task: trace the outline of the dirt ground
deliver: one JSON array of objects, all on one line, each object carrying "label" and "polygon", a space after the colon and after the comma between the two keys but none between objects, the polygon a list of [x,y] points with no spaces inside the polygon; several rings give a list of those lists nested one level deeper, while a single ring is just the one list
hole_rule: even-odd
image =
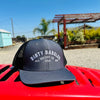
[{"label": "dirt ground", "polygon": [[16,53],[18,49],[21,45],[22,44],[16,44],[16,45],[2,48],[0,48],[0,64],[12,64],[12,63],[14,56]]},{"label": "dirt ground", "polygon": [[[64,50],[64,53],[67,60],[67,64],[70,65],[78,66],[87,67],[91,68],[100,69],[100,48],[89,48],[87,49],[78,49],[68,50]],[[20,46],[21,46],[21,44],[17,44],[14,46],[12,46],[4,48],[0,48],[0,64],[12,64],[13,59],[15,54]]]},{"label": "dirt ground", "polygon": [[64,51],[66,58],[68,62],[68,65],[72,65],[77,66],[87,67],[91,68],[100,69],[100,48],[88,48],[86,49],[81,49],[67,50]]}]

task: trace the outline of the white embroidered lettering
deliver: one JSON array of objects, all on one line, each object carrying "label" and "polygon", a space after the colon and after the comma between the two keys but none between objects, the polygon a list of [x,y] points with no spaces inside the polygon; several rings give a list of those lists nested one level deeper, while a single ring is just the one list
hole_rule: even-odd
[{"label": "white embroidered lettering", "polygon": [[[33,54],[30,58],[32,61],[36,60],[38,57],[40,60],[46,59],[50,58],[48,59],[54,60],[54,56],[55,57],[59,60],[60,60],[60,56],[57,54],[58,53],[52,50],[46,50],[42,51],[39,51]],[[38,62],[37,60],[36,62]],[[39,57],[40,57],[41,58],[39,58]],[[51,59],[51,57],[52,57],[52,58]]]}]

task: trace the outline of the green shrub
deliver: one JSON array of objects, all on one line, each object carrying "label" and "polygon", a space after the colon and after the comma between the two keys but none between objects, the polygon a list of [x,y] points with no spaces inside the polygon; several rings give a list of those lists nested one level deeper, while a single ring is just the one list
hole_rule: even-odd
[{"label": "green shrub", "polygon": [[19,42],[26,42],[27,40],[27,39],[23,34],[22,36],[17,36],[16,38],[18,43]]},{"label": "green shrub", "polygon": [[92,29],[87,30],[86,28],[85,33],[85,39],[88,40],[92,40],[100,38],[100,28],[96,29],[98,30]]},{"label": "green shrub", "polygon": [[75,35],[72,31],[68,31],[67,33],[68,37],[68,40],[69,42],[74,41],[75,37]]},{"label": "green shrub", "polygon": [[90,40],[94,40],[96,35],[96,33],[94,29],[90,29],[89,31],[90,35]]},{"label": "green shrub", "polygon": [[[91,29],[86,29],[85,31],[85,35],[84,33],[84,29],[80,29],[79,31],[78,29],[71,31],[73,30],[68,30],[66,33],[68,37],[68,41],[71,42],[75,41],[83,43],[87,40],[91,40],[100,39],[100,28],[95,29],[93,28]],[[63,31],[61,31],[60,34],[60,39],[63,39],[64,35]],[[57,37],[58,37],[58,34],[54,35]]]},{"label": "green shrub", "polygon": [[86,40],[90,40],[90,34],[89,30],[86,29],[85,32],[85,38]]},{"label": "green shrub", "polygon": [[100,38],[100,28],[99,28],[97,29],[96,30],[96,37]]},{"label": "green shrub", "polygon": [[74,40],[78,42],[84,43],[85,42],[84,37],[84,33],[81,31],[80,31],[76,33],[75,38]]}]

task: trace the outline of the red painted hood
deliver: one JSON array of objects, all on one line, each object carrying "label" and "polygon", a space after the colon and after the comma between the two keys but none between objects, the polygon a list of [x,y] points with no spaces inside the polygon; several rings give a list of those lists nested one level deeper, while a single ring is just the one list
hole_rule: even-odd
[{"label": "red painted hood", "polygon": [[0,65],[0,99],[3,100],[8,100],[6,99],[15,100],[13,99],[19,100],[36,100],[34,99],[43,100],[69,100],[81,100],[85,99],[89,100],[91,99],[96,100],[96,99],[100,100],[100,70],[87,68],[79,67],[75,66],[71,66],[67,65],[66,68],[74,74],[76,78],[76,80],[67,84],[54,86],[40,87],[30,87],[23,84],[19,79],[19,72],[17,71],[15,72],[11,69],[12,65],[8,65],[2,64],[4,65]]}]

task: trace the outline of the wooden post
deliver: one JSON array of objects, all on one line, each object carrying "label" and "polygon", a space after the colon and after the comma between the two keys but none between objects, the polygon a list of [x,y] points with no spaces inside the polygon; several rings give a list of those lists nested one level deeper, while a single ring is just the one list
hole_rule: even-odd
[{"label": "wooden post", "polygon": [[58,23],[58,42],[60,38],[59,27],[59,21]]},{"label": "wooden post", "polygon": [[85,38],[85,33],[86,25],[84,23],[84,40]]},{"label": "wooden post", "polygon": [[67,45],[67,41],[66,30],[66,19],[64,17],[63,21],[64,31],[64,49],[65,49]]},{"label": "wooden post", "polygon": [[85,31],[86,25],[84,23],[84,34],[85,36]]}]

